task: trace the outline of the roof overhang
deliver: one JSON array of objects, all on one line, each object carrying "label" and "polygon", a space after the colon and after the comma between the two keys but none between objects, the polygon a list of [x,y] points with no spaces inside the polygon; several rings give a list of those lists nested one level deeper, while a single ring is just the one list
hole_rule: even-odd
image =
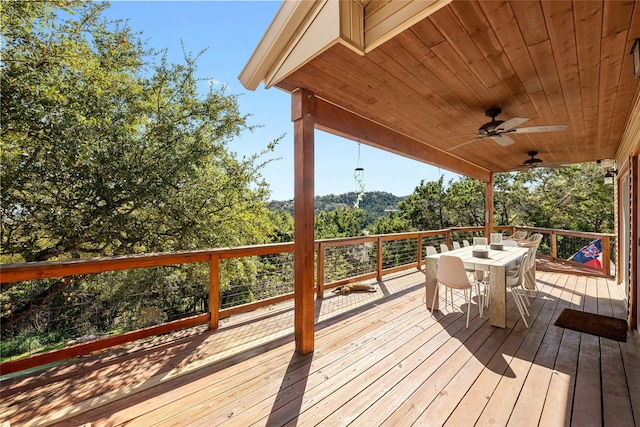
[{"label": "roof overhang", "polygon": [[397,2],[361,0],[329,0],[307,1],[285,0],[258,46],[238,78],[246,89],[255,90],[262,81],[266,88],[274,86],[306,63],[337,44],[342,44],[362,56],[380,45],[451,2],[453,0],[410,0]]},{"label": "roof overhang", "polygon": [[[485,180],[494,173],[525,170],[530,152],[538,152],[546,167],[614,159],[619,164],[628,161],[628,154],[639,152],[640,118],[640,79],[634,79],[633,60],[630,49],[640,35],[640,3],[591,0],[526,1],[502,2],[491,0],[331,0],[302,1],[286,0],[239,78],[244,87],[253,90],[262,82],[266,88],[275,87],[293,94],[298,88],[340,109],[342,116],[328,123],[315,122],[317,128],[461,174]],[[510,138],[500,141],[481,132],[495,110],[500,109],[498,120],[526,121],[526,126],[511,130]],[[380,135],[371,137],[374,126]]]}]

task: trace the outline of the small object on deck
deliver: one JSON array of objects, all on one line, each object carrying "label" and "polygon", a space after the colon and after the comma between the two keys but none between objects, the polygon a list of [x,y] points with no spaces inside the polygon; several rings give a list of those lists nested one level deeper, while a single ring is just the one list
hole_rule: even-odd
[{"label": "small object on deck", "polygon": [[361,283],[351,283],[334,289],[333,292],[339,294],[346,295],[352,292],[376,292],[377,290],[375,286]]}]

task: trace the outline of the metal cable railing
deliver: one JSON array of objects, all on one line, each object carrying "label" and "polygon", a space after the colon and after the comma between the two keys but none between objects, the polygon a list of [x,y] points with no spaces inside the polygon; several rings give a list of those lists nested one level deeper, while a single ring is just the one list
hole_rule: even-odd
[{"label": "metal cable railing", "polygon": [[[294,243],[175,253],[134,255],[130,256],[0,266],[0,280],[3,290],[0,299],[2,339],[0,349],[5,374],[6,362],[58,349],[70,350],[61,357],[83,354],[85,343],[93,343],[87,348],[96,349],[195,325],[208,324],[210,328],[218,328],[218,319],[294,298]],[[466,228],[316,241],[316,290],[318,297],[323,297],[325,291],[344,283],[365,279],[381,280],[383,274],[410,268],[422,268],[426,247],[457,241],[482,233],[482,228]],[[555,230],[528,228],[524,230],[544,235],[538,253],[556,259],[566,259],[596,237],[600,239],[608,261],[615,246],[613,236]],[[107,343],[102,347],[93,342],[101,340]]]}]

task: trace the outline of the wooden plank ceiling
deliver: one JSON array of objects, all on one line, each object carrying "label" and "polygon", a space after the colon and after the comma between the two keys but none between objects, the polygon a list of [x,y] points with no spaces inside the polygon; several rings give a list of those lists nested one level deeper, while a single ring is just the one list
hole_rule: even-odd
[{"label": "wooden plank ceiling", "polygon": [[[310,61],[275,86],[288,91],[303,87],[330,102],[432,147],[442,150],[495,172],[519,169],[530,151],[537,151],[544,164],[577,163],[614,158],[640,89],[640,79],[634,79],[632,57],[629,53],[634,40],[640,36],[640,4],[633,1],[454,1],[362,57],[339,43]],[[547,125],[569,125],[565,131],[540,133],[510,134],[515,143],[504,147],[489,138],[480,139],[456,149],[452,147],[475,138],[479,127],[490,120],[484,112],[493,107],[502,108],[498,121],[516,117],[529,118],[520,127]],[[393,147],[392,151],[402,151],[402,147]]]}]

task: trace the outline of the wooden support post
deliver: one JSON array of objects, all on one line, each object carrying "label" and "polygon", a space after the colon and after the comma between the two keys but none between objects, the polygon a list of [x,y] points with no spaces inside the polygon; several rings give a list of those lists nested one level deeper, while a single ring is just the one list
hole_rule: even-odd
[{"label": "wooden support post", "polygon": [[553,260],[557,260],[557,235],[554,231],[550,231],[550,255]]},{"label": "wooden support post", "polygon": [[419,271],[422,267],[423,258],[422,253],[422,235],[418,235],[417,242],[417,268]]},{"label": "wooden support post", "polygon": [[317,259],[317,276],[316,280],[317,284],[317,298],[323,298],[324,294],[324,263],[325,247],[321,242],[318,246]]},{"label": "wooden support post", "polygon": [[383,241],[381,237],[378,237],[377,242],[377,249],[376,270],[376,277],[377,281],[381,281],[382,279],[383,256]]},{"label": "wooden support post", "polygon": [[210,311],[209,329],[214,330],[219,328],[219,293],[220,289],[219,272],[219,262],[220,258],[218,254],[211,254],[209,263],[210,267],[209,311]]},{"label": "wooden support post", "polygon": [[493,231],[494,213],[493,203],[494,205],[493,196],[493,173],[490,173],[490,178],[485,184],[485,237],[489,238]]},{"label": "wooden support post", "polygon": [[304,89],[298,89],[292,95],[292,120],[294,124],[294,173],[295,177],[294,190],[294,232],[295,254],[294,267],[295,271],[294,286],[294,331],[296,351],[301,354],[308,354],[314,350],[314,199],[314,152],[315,98],[314,94]]},{"label": "wooden support post", "polygon": [[611,255],[610,236],[602,236],[601,240],[602,244],[602,266],[603,274],[607,275],[611,275],[611,270],[610,265]]}]

